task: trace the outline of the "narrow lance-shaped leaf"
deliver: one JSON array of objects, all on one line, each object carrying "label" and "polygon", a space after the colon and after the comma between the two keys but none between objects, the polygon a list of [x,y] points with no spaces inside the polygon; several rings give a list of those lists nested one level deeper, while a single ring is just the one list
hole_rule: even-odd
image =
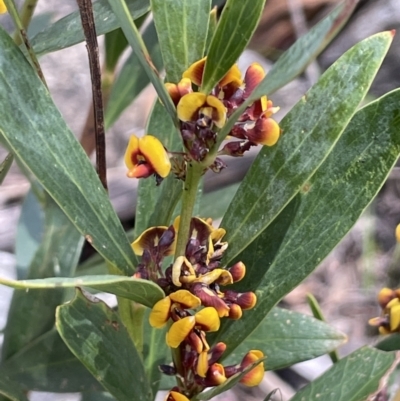
[{"label": "narrow lance-shaped leaf", "polygon": [[94,297],[87,298],[78,290],[73,301],[57,308],[56,319],[56,326],[60,335],[72,352],[107,390],[119,401],[131,401],[133,396],[137,401],[151,401],[151,392],[145,375],[143,363],[140,356],[135,348],[125,327],[121,322],[117,313],[111,310],[106,304]]},{"label": "narrow lance-shaped leaf", "polygon": [[124,276],[108,275],[94,276],[85,276],[72,278],[64,277],[55,277],[42,279],[28,280],[15,280],[0,278],[0,284],[2,284],[17,289],[53,289],[83,287],[89,287],[100,291],[112,293],[116,295],[142,304],[151,307],[159,300],[164,297],[164,293],[158,285],[148,280],[138,279]]},{"label": "narrow lance-shaped leaf", "polygon": [[24,392],[17,383],[9,381],[4,377],[0,377],[0,395],[5,396],[6,400],[17,401],[28,401],[28,399],[25,393]]},{"label": "narrow lance-shaped leaf", "polygon": [[[34,50],[37,55],[41,55],[68,47],[82,42],[85,40],[79,11],[75,11],[51,25],[51,26],[40,32],[31,40],[32,45]],[[111,9],[107,0],[99,0],[93,3],[93,9],[97,35],[101,35],[121,27],[118,20]],[[149,0],[127,0],[127,5],[133,20],[139,18],[149,11],[150,7]]]},{"label": "narrow lance-shaped leaf", "polygon": [[357,0],[345,0],[342,4],[338,5],[331,13],[316,25],[306,34],[300,38],[286,51],[282,55],[274,65],[263,80],[255,89],[250,96],[231,116],[221,131],[220,136],[224,139],[232,128],[234,124],[249,104],[264,95],[270,95],[288,83],[301,73],[306,68],[308,64],[314,60],[335,35],[340,28],[351,15],[357,3]]},{"label": "narrow lance-shaped leaf", "polygon": [[[113,265],[126,274],[133,274],[133,253],[120,222],[88,158],[54,105],[47,90],[40,81],[23,55],[4,31],[0,29],[0,90],[7,95],[7,101],[3,102],[3,117],[0,122],[0,132],[8,147],[34,175],[73,223],[99,253]],[[14,110],[19,110],[18,119],[14,118]]]},{"label": "narrow lance-shaped leaf", "polygon": [[[44,234],[39,247],[36,252],[29,267],[28,274],[28,279],[49,277],[58,274],[68,276],[74,275],[83,244],[83,238],[55,202],[47,194],[45,202],[45,223]],[[14,292],[11,303],[6,327],[4,331],[4,341],[2,349],[2,360],[7,359],[32,341],[52,328],[55,321],[55,309],[63,301],[64,291],[58,287],[58,290],[34,292]]]},{"label": "narrow lance-shaped leaf", "polygon": [[227,239],[230,244],[225,255],[224,261],[228,262],[248,246],[271,223],[290,200],[294,197],[301,187],[315,172],[329,154],[366,93],[384,57],[393,38],[393,32],[385,32],[373,36],[361,42],[348,51],[324,73],[320,79],[296,105],[282,121],[280,125],[283,131],[283,135],[278,144],[271,148],[263,147],[238,190],[236,195],[229,207],[221,225],[227,230]]},{"label": "narrow lance-shaped leaf", "polygon": [[0,366],[0,376],[15,382],[19,383],[23,390],[50,392],[72,392],[95,391],[101,391],[103,388],[75,356],[71,352],[67,347],[55,329],[53,329],[37,338]]},{"label": "narrow lance-shaped leaf", "polygon": [[393,352],[387,353],[370,348],[364,347],[347,356],[337,363],[325,373],[302,389],[290,400],[293,401],[316,401],[320,400],[329,401],[363,401],[368,399],[382,390],[388,376],[400,361],[400,355]]},{"label": "narrow lance-shaped leaf", "polygon": [[141,36],[132,20],[125,0],[108,0],[109,3],[113,11],[117,17],[121,25],[121,27],[129,43],[136,55],[139,62],[147,73],[149,78],[168,113],[176,126],[178,123],[175,107],[170,96],[167,91],[161,78],[150,58],[150,56]]},{"label": "narrow lance-shaped leaf", "polygon": [[211,6],[211,0],[151,0],[152,9],[166,71],[166,81],[178,83],[182,74],[191,64],[203,57],[208,29],[209,18],[209,14]]},{"label": "narrow lance-shaped leaf", "polygon": [[252,0],[250,5],[247,1],[228,0],[225,5],[215,32],[213,36],[208,54],[202,81],[201,91],[208,94],[212,89],[223,77],[239,57],[247,45],[252,35],[256,28],[265,4],[265,0]]},{"label": "narrow lance-shaped leaf", "polygon": [[[236,258],[246,263],[247,273],[244,279],[236,286],[237,290],[255,290],[258,298],[255,308],[245,313],[241,319],[233,323],[223,322],[218,334],[228,346],[228,352],[236,347],[253,331],[257,328],[258,324],[277,302],[310,274],[339,242],[355,223],[361,214],[376,195],[396,161],[400,153],[400,117],[398,106],[400,99],[400,90],[396,90],[360,110],[354,117],[332,152],[314,176],[302,187],[300,192],[271,225],[246,249]],[[293,209],[294,203],[299,203],[293,214],[287,211]],[[283,219],[292,214],[289,225]]]},{"label": "narrow lance-shaped leaf", "polygon": [[268,358],[264,368],[267,370],[275,370],[323,355],[335,349],[346,341],[346,336],[329,325],[310,316],[280,308],[274,308],[251,335],[237,347],[233,353],[224,361],[224,365],[229,365],[239,363],[248,351],[252,349],[261,350]]}]

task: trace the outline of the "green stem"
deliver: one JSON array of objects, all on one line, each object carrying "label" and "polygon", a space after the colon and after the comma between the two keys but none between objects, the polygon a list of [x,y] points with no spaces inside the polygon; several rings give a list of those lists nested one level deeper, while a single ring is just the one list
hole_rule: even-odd
[{"label": "green stem", "polygon": [[16,31],[19,35],[22,43],[24,43],[27,52],[29,57],[28,58],[39,77],[46,86],[47,86],[46,82],[39,63],[35,53],[30,45],[25,29],[15,5],[14,0],[4,0],[8,12],[12,18],[14,23],[16,27]]},{"label": "green stem", "polygon": [[175,258],[185,255],[185,252],[190,230],[190,224],[196,199],[197,191],[200,180],[203,173],[203,167],[199,164],[193,161],[188,164],[186,173],[186,177],[182,199],[182,204],[178,234],[175,254]]},{"label": "green stem", "polygon": [[[25,1],[21,9],[20,15],[20,19],[23,27],[26,31],[30,23],[37,4],[38,0],[25,0]],[[13,35],[14,42],[18,45],[18,46],[22,44],[21,36],[20,35],[18,30],[16,30]]]}]

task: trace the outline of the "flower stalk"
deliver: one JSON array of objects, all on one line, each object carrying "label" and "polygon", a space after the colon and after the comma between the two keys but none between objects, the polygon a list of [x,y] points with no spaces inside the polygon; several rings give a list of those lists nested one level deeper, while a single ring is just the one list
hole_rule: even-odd
[{"label": "flower stalk", "polygon": [[185,254],[186,246],[189,234],[190,227],[190,223],[193,213],[198,188],[203,172],[203,168],[197,163],[195,161],[188,163],[187,167],[186,176],[182,198],[182,203],[177,241],[175,253],[175,259]]}]

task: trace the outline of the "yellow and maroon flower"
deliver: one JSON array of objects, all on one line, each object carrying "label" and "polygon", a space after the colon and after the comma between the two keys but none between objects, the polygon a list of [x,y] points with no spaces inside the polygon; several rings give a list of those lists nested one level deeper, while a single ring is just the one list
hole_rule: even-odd
[{"label": "yellow and maroon flower", "polygon": [[132,135],[125,153],[125,163],[128,168],[127,176],[131,178],[146,178],[154,174],[164,179],[169,173],[171,169],[171,165],[168,154],[160,141],[155,137],[151,135],[146,135],[140,138]]},{"label": "yellow and maroon flower", "polygon": [[159,328],[163,327],[167,322],[171,316],[171,308],[188,309],[193,309],[199,307],[201,303],[200,299],[191,293],[187,290],[179,290],[174,292],[157,302],[153,307],[151,313],[150,311],[149,320],[151,327]]},{"label": "yellow and maroon flower", "polygon": [[183,78],[178,84],[170,83],[165,83],[166,88],[175,106],[179,103],[180,99],[185,95],[192,92],[191,80],[188,78]]},{"label": "yellow and maroon flower", "polygon": [[226,109],[223,103],[216,97],[212,95],[208,95],[198,92],[194,92],[187,94],[181,98],[177,106],[177,115],[180,120],[186,122],[197,122],[199,126],[209,127],[212,121],[219,129],[225,124],[226,118]]},{"label": "yellow and maroon flower", "polygon": [[378,326],[380,334],[388,334],[398,332],[400,332],[400,289],[392,290],[387,288],[383,288],[378,295],[378,300],[380,305],[382,309],[382,315],[379,317],[373,318],[369,320],[369,324],[373,326]]},{"label": "yellow and maroon flower", "polygon": [[[183,78],[189,78],[193,83],[199,87],[201,86],[205,66],[207,57],[204,57],[191,65],[183,74]],[[241,78],[241,73],[237,65],[238,64],[234,64],[220,81],[218,85],[221,87],[224,87],[228,85],[233,85],[237,88],[241,86],[243,82]]]},{"label": "yellow and maroon flower", "polygon": [[0,14],[3,14],[7,12],[7,8],[3,0],[0,0]]},{"label": "yellow and maroon flower", "polygon": [[[240,381],[243,384],[250,387],[253,386],[257,386],[262,380],[264,376],[264,364],[265,363],[261,362],[247,373],[243,377]],[[261,351],[257,350],[251,350],[246,354],[241,363],[241,368],[244,369],[255,362],[264,357],[264,355]]]},{"label": "yellow and maroon flower", "polygon": [[[142,255],[144,250],[146,249],[150,250],[157,247],[163,247],[163,255],[166,256],[173,254],[175,250],[175,242],[173,237],[172,240],[169,235],[165,235],[169,233],[169,229],[165,226],[157,226],[155,227],[151,227],[143,232],[132,244],[132,249],[136,255]],[[167,240],[165,246],[163,240]],[[167,236],[169,238],[163,238],[163,236]]]}]

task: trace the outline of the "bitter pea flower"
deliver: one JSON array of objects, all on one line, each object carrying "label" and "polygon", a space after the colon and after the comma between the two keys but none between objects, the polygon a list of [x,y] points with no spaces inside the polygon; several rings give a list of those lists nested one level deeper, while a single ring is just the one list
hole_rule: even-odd
[{"label": "bitter pea flower", "polygon": [[[161,328],[168,324],[165,343],[180,354],[180,366],[160,365],[161,372],[171,375],[178,375],[185,384],[186,389],[174,388],[168,393],[166,400],[185,400],[203,388],[219,385],[234,375],[242,372],[255,362],[264,357],[261,351],[255,350],[249,351],[238,365],[223,366],[219,361],[227,347],[222,341],[211,348],[207,341],[207,333],[219,331],[221,318],[240,319],[243,312],[254,307],[257,299],[253,292],[240,292],[230,289],[223,290],[222,288],[240,280],[245,276],[246,267],[241,261],[228,268],[221,265],[221,260],[228,244],[222,240],[226,231],[221,228],[213,228],[211,219],[192,218],[184,255],[179,256],[163,272],[162,262],[175,246],[175,239],[179,225],[179,216],[170,227],[153,227],[145,231],[132,245],[136,254],[142,257],[135,277],[151,279],[160,285],[166,296],[155,304],[150,313],[149,322],[152,327]],[[242,377],[241,382],[249,386],[257,385],[263,379],[264,367],[261,362]]]},{"label": "bitter pea flower", "polygon": [[378,295],[378,301],[382,309],[382,313],[380,317],[373,318],[369,320],[369,324],[373,326],[378,326],[380,334],[388,334],[398,332],[400,332],[400,289],[393,290],[388,288],[383,288]]},{"label": "bitter pea flower", "polygon": [[0,14],[3,14],[7,12],[7,8],[3,0],[0,0]]},{"label": "bitter pea flower", "polygon": [[[209,93],[200,92],[207,58],[205,57],[193,63],[183,74],[181,81],[177,83],[166,83],[166,87],[177,109],[177,115],[180,122],[180,129],[183,142],[189,157],[196,161],[200,162],[204,160],[212,149],[215,155],[215,148],[219,130],[225,125],[226,121],[252,94],[257,85],[264,79],[265,73],[261,65],[257,63],[252,64],[248,67],[243,80],[240,71],[236,64],[231,67],[225,75]],[[270,117],[279,109],[273,106],[272,101],[262,96],[251,103],[245,109],[228,134],[230,138],[236,138],[240,140],[227,142],[223,148],[218,150],[218,155],[241,156],[253,146],[260,145],[272,146],[278,141],[281,131],[277,122]],[[208,166],[216,173],[226,166],[217,158],[213,165]]]},{"label": "bitter pea flower", "polygon": [[133,134],[130,138],[124,157],[125,163],[128,168],[127,176],[131,178],[146,178],[154,174],[160,180],[166,177],[170,173],[171,165],[168,154],[161,142],[155,137],[151,135],[146,135],[139,138]]}]

